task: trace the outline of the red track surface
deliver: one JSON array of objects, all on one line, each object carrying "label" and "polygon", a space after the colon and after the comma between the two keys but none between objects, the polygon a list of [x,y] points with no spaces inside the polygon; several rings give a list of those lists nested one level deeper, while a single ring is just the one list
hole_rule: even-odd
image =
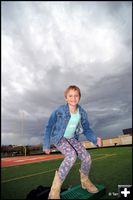
[{"label": "red track surface", "polygon": [[65,157],[62,155],[41,155],[43,156],[38,155],[36,156],[22,156],[14,157],[2,158],[1,161],[1,166],[4,167],[19,165],[31,163],[39,162],[43,161],[56,159]]}]

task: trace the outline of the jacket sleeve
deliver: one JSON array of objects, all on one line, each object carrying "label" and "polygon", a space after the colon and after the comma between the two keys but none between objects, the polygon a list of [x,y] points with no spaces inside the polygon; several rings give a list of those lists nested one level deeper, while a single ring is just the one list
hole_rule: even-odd
[{"label": "jacket sleeve", "polygon": [[97,137],[93,131],[90,127],[87,113],[85,111],[84,114],[85,115],[83,120],[81,120],[81,123],[83,128],[83,132],[87,139],[91,142],[96,145],[97,143]]},{"label": "jacket sleeve", "polygon": [[55,124],[57,119],[56,112],[55,110],[51,115],[49,119],[45,129],[44,132],[44,139],[43,146],[43,150],[46,149],[50,149],[50,139],[51,133]]}]

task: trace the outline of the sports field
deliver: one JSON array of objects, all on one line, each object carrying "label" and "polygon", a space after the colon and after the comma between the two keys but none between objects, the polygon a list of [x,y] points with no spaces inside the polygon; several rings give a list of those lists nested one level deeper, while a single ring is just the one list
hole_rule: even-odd
[{"label": "sports field", "polygon": [[[18,164],[11,166],[3,166],[1,170],[2,181],[1,182],[1,199],[26,199],[27,194],[33,189],[36,189],[39,185],[46,186],[51,186],[55,171],[59,166],[63,159],[63,157],[58,158],[59,153],[58,155],[52,155],[56,157],[51,159],[50,155],[46,155],[47,159],[41,159],[38,161],[33,157],[31,158],[31,162],[26,163],[20,162],[15,162]],[[105,148],[93,149],[89,150],[92,160],[92,167],[90,173],[90,177],[93,183],[97,184],[101,184],[105,185],[106,191],[106,195],[103,196],[102,199],[117,199],[118,185],[132,185],[132,147],[126,146],[128,147],[117,147]],[[80,184],[79,171],[80,165],[80,161],[78,158],[75,164],[70,171],[70,172],[62,186],[62,188],[68,188]],[[40,155],[39,157],[44,157],[44,155]],[[49,161],[48,157],[49,156],[50,160]]]}]

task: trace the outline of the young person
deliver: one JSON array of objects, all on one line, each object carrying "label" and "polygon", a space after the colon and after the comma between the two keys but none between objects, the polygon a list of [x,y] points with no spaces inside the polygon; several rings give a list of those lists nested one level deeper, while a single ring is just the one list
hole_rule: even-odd
[{"label": "young person", "polygon": [[89,153],[78,139],[82,128],[84,134],[88,140],[95,144],[95,145],[100,146],[99,139],[94,133],[90,127],[86,111],[79,105],[79,103],[81,96],[81,92],[79,88],[75,85],[71,85],[65,90],[64,95],[67,102],[66,104],[61,106],[52,113],[47,124],[44,135],[44,143],[43,150],[46,154],[50,154],[50,145],[52,144],[64,155],[64,159],[61,164],[57,171],[55,172],[55,176],[52,184],[48,199],[60,199],[60,192],[62,184],[69,172],[71,168],[74,164],[78,156],[81,161],[81,167],[79,171],[80,173],[81,184],[82,188],[86,189],[92,193],[97,193],[98,190],[88,177],[90,171],[91,163],[91,158]]}]

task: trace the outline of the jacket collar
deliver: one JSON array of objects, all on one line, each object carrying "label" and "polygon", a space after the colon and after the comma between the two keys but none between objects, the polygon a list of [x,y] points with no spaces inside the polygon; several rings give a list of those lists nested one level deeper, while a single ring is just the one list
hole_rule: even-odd
[{"label": "jacket collar", "polygon": [[65,105],[65,111],[67,115],[70,115],[68,103]]}]

